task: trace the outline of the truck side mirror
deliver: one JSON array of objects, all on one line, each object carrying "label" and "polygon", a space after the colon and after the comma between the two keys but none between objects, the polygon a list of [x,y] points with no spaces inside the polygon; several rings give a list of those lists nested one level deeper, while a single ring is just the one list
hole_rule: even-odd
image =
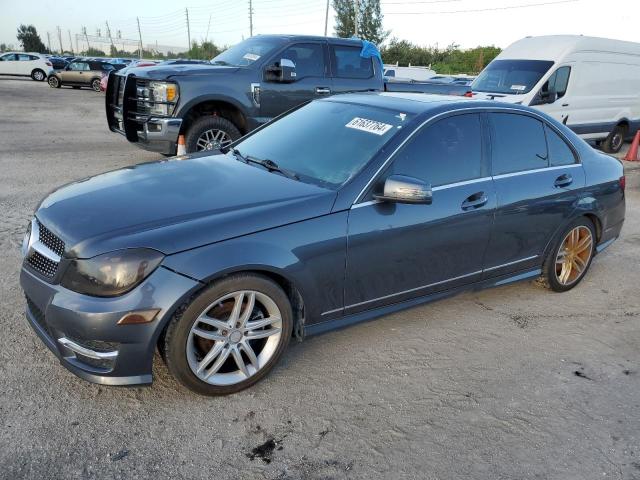
[{"label": "truck side mirror", "polygon": [[265,69],[265,81],[288,83],[296,81],[296,70],[295,65],[292,60],[284,58],[274,65],[270,66]]}]

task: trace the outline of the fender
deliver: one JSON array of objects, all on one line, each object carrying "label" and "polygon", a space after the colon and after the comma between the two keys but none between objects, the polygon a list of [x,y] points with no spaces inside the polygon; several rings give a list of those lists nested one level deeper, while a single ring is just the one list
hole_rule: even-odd
[{"label": "fender", "polygon": [[204,94],[190,100],[180,107],[179,111],[173,115],[180,118],[185,118],[188,113],[196,106],[205,102],[214,101],[227,103],[238,109],[245,118],[249,117],[247,106],[242,104],[234,97],[223,94],[215,93],[217,94]]}]

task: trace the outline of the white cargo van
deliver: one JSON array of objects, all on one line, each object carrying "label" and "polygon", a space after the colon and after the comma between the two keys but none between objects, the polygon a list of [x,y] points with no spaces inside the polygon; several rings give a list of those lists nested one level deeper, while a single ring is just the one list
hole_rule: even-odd
[{"label": "white cargo van", "polygon": [[527,37],[512,44],[497,56],[480,74],[472,84],[474,98],[490,99],[533,106],[545,112],[568,126],[585,139],[595,142],[605,151],[614,153],[620,150],[626,138],[631,137],[640,127],[640,43],[636,43],[592,37],[563,35],[553,36]]},{"label": "white cargo van", "polygon": [[396,65],[384,64],[384,76],[391,78],[389,79],[400,81],[414,81],[419,82],[428,80],[436,75],[435,71],[428,67],[414,66],[403,67]]}]

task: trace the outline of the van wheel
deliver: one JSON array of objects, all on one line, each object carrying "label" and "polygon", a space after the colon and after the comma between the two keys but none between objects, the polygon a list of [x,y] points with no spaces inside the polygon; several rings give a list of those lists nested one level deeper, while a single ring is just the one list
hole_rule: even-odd
[{"label": "van wheel", "polygon": [[621,149],[624,143],[627,131],[627,127],[621,125],[617,125],[605,140],[601,143],[602,150],[608,153],[618,153]]},{"label": "van wheel", "polygon": [[200,151],[216,150],[225,147],[234,141],[240,138],[241,134],[235,125],[227,119],[217,116],[204,116],[195,121],[191,126],[186,134],[185,139],[186,148],[188,153],[192,153]]},{"label": "van wheel", "polygon": [[40,69],[34,69],[31,74],[31,78],[35,81],[43,81],[46,79],[46,75],[44,71]]}]

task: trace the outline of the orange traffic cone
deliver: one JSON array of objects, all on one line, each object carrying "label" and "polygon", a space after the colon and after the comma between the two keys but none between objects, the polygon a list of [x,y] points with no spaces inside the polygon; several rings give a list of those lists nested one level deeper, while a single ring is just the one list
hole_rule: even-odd
[{"label": "orange traffic cone", "polygon": [[185,139],[184,135],[179,135],[177,147],[177,156],[181,156],[186,155],[186,148]]},{"label": "orange traffic cone", "polygon": [[640,161],[640,158],[638,158],[638,151],[640,140],[640,130],[638,130],[633,140],[630,148],[627,154],[624,158],[625,161]]}]

